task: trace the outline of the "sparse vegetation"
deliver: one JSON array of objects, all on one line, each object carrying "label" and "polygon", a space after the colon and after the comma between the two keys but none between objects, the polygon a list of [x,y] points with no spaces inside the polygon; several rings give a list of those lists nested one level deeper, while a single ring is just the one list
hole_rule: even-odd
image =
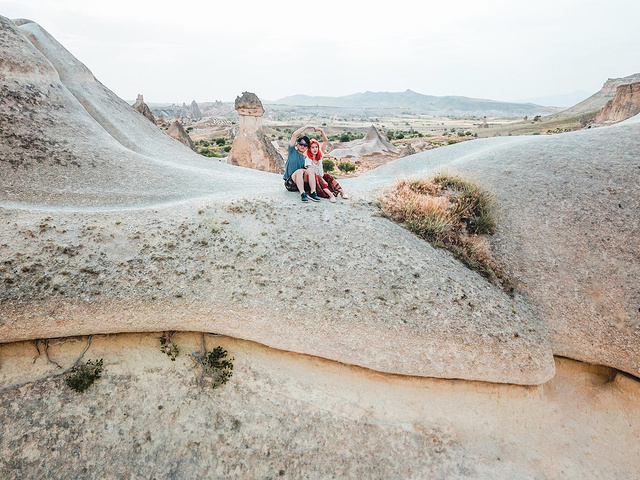
[{"label": "sparse vegetation", "polygon": [[335,165],[333,161],[325,158],[325,159],[322,160],[323,167],[323,171],[326,172],[330,172],[334,171]]},{"label": "sparse vegetation", "polygon": [[103,359],[100,359],[95,362],[88,360],[85,364],[79,363],[73,366],[69,372],[69,376],[65,380],[66,385],[77,393],[81,393],[87,390],[101,375],[103,364]]},{"label": "sparse vegetation", "polygon": [[175,361],[179,353],[179,350],[177,346],[173,341],[173,337],[176,332],[165,332],[160,339],[160,343],[161,345],[160,350],[168,356],[172,360],[170,361]]},{"label": "sparse vegetation", "polygon": [[347,162],[342,162],[338,164],[338,169],[345,173],[355,171],[356,167],[353,163]]},{"label": "sparse vegetation", "polygon": [[445,248],[452,252],[456,258],[494,283],[501,286],[509,293],[513,293],[512,283],[506,276],[504,269],[492,256],[485,236],[494,233],[496,226],[496,218],[494,208],[494,196],[482,189],[475,183],[457,176],[442,173],[430,179],[403,180],[392,187],[380,200],[381,209],[388,218],[400,222],[413,232],[439,248]]},{"label": "sparse vegetation", "polygon": [[234,358],[227,359],[228,352],[220,346],[218,346],[206,354],[204,359],[205,367],[205,377],[210,375],[211,381],[211,385],[214,389],[226,384],[233,374],[233,364]]},{"label": "sparse vegetation", "polygon": [[214,390],[227,383],[233,374],[233,365],[234,357],[227,358],[228,352],[220,346],[215,347],[212,351],[207,352],[203,332],[201,338],[202,346],[202,350],[191,355],[200,365],[202,369],[198,381],[203,385],[210,385]]}]

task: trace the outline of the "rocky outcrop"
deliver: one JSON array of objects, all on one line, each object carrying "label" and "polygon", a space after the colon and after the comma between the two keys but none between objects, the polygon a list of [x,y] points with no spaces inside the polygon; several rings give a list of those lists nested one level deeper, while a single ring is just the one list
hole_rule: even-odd
[{"label": "rocky outcrop", "polygon": [[597,114],[595,120],[596,123],[614,123],[622,121],[632,117],[640,113],[640,82],[624,85],[617,86],[615,97],[606,104]]},{"label": "rocky outcrop", "polygon": [[416,153],[416,151],[412,145],[410,144],[409,144],[402,150],[399,156],[399,158],[400,158],[412,155]]},{"label": "rocky outcrop", "polygon": [[600,90],[590,97],[570,108],[551,116],[550,119],[559,118],[564,118],[588,113],[597,111],[605,106],[608,101],[613,100],[616,95],[616,91],[619,86],[640,82],[640,72],[629,76],[615,79],[609,78]]},{"label": "rocky outcrop", "polygon": [[143,96],[142,94],[138,94],[136,102],[131,106],[139,112],[154,124],[156,123],[156,120],[150,109],[146,103],[144,103]]},{"label": "rocky outcrop", "polygon": [[[524,384],[542,384],[554,375],[552,353],[610,366],[638,375],[640,352],[637,305],[639,186],[636,152],[640,150],[637,121],[558,136],[506,137],[467,142],[398,160],[342,185],[364,201],[328,209],[292,208],[292,196],[282,188],[281,176],[207,161],[174,142],[102,86],[78,61],[31,22],[19,28],[3,19],[3,87],[0,193],[3,218],[12,229],[0,229],[0,246],[3,258],[0,294],[0,342],[100,333],[179,330],[216,332],[278,348],[392,373]],[[376,192],[404,175],[430,174],[437,168],[455,169],[491,185],[496,191],[501,216],[494,246],[525,296],[510,296],[444,253],[375,213]],[[259,123],[262,107],[249,101],[245,122]],[[322,275],[309,247],[332,244],[323,254]],[[299,233],[291,234],[291,225],[299,225]],[[299,298],[305,288],[315,294]]]},{"label": "rocky outcrop", "polygon": [[238,96],[235,101],[235,106],[239,119],[238,131],[232,145],[227,162],[234,165],[276,173],[283,173],[285,163],[283,158],[273,145],[262,126],[262,117],[264,113],[264,109],[260,100],[253,92],[243,92],[242,96]]},{"label": "rocky outcrop", "polygon": [[180,122],[176,119],[174,119],[169,127],[166,131],[168,135],[182,143],[191,149],[195,151],[195,146],[193,142],[188,134]]},{"label": "rocky outcrop", "polygon": [[378,131],[376,127],[372,125],[365,136],[362,140],[356,140],[349,142],[348,146],[331,150],[330,156],[339,159],[349,157],[357,158],[363,156],[376,154],[397,155],[400,151],[388,140],[385,135]]},{"label": "rocky outcrop", "polygon": [[192,119],[196,120],[202,118],[202,114],[200,110],[198,105],[195,100],[193,100],[190,105],[189,117]]}]

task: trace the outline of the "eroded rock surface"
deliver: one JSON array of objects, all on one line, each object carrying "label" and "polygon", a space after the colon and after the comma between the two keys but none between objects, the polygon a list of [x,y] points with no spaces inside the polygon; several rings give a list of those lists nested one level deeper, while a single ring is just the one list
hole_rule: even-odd
[{"label": "eroded rock surface", "polygon": [[[3,479],[44,478],[100,478],[138,476],[146,478],[232,478],[442,478],[511,480],[515,478],[592,478],[595,472],[605,472],[608,478],[637,478],[640,474],[640,424],[637,401],[640,391],[638,382],[609,368],[589,366],[565,359],[557,359],[557,376],[542,387],[529,387],[387,375],[311,357],[272,350],[257,344],[221,337],[203,339],[208,350],[221,344],[234,359],[234,375],[228,383],[217,390],[198,383],[199,368],[189,356],[201,350],[201,337],[195,333],[178,333],[173,337],[180,352],[174,363],[160,349],[160,333],[143,335],[94,336],[84,359],[104,359],[104,374],[82,395],[67,388],[61,370],[47,361],[42,341],[39,357],[32,342],[0,346],[0,416],[4,425],[0,439],[0,475]],[[51,360],[68,369],[86,346],[86,338],[51,340],[47,351]]]},{"label": "eroded rock surface", "polygon": [[[191,330],[215,331],[288,350],[321,356],[386,372],[516,383],[543,383],[553,376],[552,352],[637,373],[639,369],[638,296],[638,202],[638,122],[554,137],[500,138],[475,141],[407,157],[342,185],[362,199],[348,204],[301,206],[296,196],[283,190],[281,176],[210,162],[170,140],[94,79],[88,70],[36,24],[27,21],[19,28],[2,18],[8,57],[3,73],[10,101],[2,104],[3,113],[15,126],[15,141],[2,143],[4,159],[22,157],[40,168],[21,170],[9,161],[2,161],[1,194],[3,221],[12,228],[0,231],[0,247],[3,257],[0,341],[128,331]],[[376,214],[376,191],[405,175],[434,173],[439,168],[470,174],[495,189],[502,209],[494,249],[512,271],[525,296],[510,297],[442,251],[436,249]],[[55,143],[46,143],[44,157],[67,150],[79,161],[93,160],[91,176],[79,167],[46,163],[23,147],[36,129]]]},{"label": "eroded rock surface", "polygon": [[427,175],[443,170],[467,175],[495,191],[500,209],[498,231],[492,243],[501,260],[507,265],[551,331],[554,353],[592,363],[609,365],[640,376],[640,251],[640,163],[636,154],[640,149],[640,116],[613,126],[547,137],[539,136],[482,139],[418,154],[383,166],[363,176],[344,183],[348,191],[386,185],[390,180],[415,175]]}]

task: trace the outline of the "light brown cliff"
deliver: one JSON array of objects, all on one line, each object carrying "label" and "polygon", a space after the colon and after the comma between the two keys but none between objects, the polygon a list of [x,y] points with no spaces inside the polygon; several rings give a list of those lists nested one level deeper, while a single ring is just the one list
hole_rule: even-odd
[{"label": "light brown cliff", "polygon": [[616,87],[615,97],[607,102],[603,108],[598,113],[595,119],[596,123],[614,123],[622,121],[632,117],[640,113],[640,82],[629,84]]}]

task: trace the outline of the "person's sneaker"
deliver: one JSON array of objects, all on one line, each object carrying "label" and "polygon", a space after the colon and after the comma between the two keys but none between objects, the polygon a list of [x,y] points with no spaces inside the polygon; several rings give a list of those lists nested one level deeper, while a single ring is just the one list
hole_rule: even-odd
[{"label": "person's sneaker", "polygon": [[310,199],[316,202],[319,202],[320,200],[320,198],[318,197],[316,192],[314,191],[315,192],[311,192],[308,196]]},{"label": "person's sneaker", "polygon": [[303,192],[301,195],[301,201],[304,202],[308,202],[308,198],[306,192]]}]

